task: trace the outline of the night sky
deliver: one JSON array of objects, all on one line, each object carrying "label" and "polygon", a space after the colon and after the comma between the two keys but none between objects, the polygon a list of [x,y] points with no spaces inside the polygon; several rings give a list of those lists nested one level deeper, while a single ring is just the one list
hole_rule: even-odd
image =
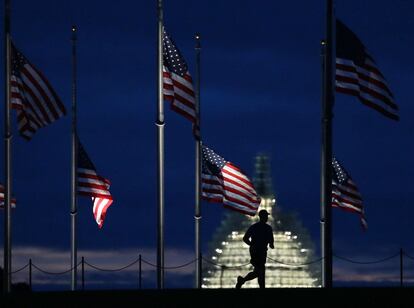
[{"label": "night sky", "polygon": [[[206,144],[228,160],[239,166],[252,176],[254,157],[258,152],[267,152],[271,158],[273,183],[278,204],[283,211],[296,213],[310,233],[318,250],[320,241],[321,66],[320,43],[325,31],[325,1],[201,1],[176,0],[164,2],[165,26],[186,60],[191,73],[195,74],[194,34],[200,32],[202,39],[201,88],[202,132]],[[79,197],[78,234],[79,257],[83,255],[92,263],[112,269],[132,262],[141,253],[150,262],[156,263],[157,206],[156,193],[156,111],[157,75],[156,58],[157,36],[156,1],[17,1],[12,2],[12,35],[15,44],[31,62],[45,74],[69,111],[71,104],[71,25],[78,25],[78,132],[84,146],[99,173],[111,180],[114,202],[108,211],[103,229],[99,230],[92,216],[92,202],[87,198]],[[363,197],[369,229],[363,233],[357,215],[333,209],[333,249],[336,254],[362,261],[376,260],[395,254],[402,247],[409,254],[414,255],[411,227],[414,216],[412,179],[414,146],[412,137],[414,109],[412,101],[414,3],[408,0],[384,1],[353,1],[337,0],[335,13],[365,44],[384,75],[400,109],[400,122],[394,122],[362,104],[354,97],[337,94],[334,108],[333,133],[333,151],[357,184]],[[27,142],[18,136],[13,112],[14,137],[13,144],[13,190],[18,202],[17,209],[13,211],[13,227],[14,269],[25,264],[30,257],[44,269],[59,271],[69,268],[70,226],[70,115],[37,132],[31,141]],[[171,110],[166,101],[165,156],[165,244],[167,266],[183,264],[194,259],[194,142],[189,121]],[[362,284],[373,280],[390,284],[399,279],[398,262],[394,260],[374,267],[353,265],[339,261],[334,261],[334,283]],[[202,249],[206,254],[208,242],[227,210],[220,205],[202,202]],[[136,286],[136,274],[132,270],[124,275],[90,276],[98,287],[111,288]],[[193,287],[192,266],[180,271],[166,272],[166,287]],[[49,277],[36,274],[38,287],[70,289],[70,276]],[[155,287],[155,272],[148,270],[145,287]],[[407,268],[414,269],[414,261],[406,260]],[[406,276],[414,280],[414,271]],[[25,280],[27,274],[15,278]],[[4,55],[2,30],[2,60]]]}]

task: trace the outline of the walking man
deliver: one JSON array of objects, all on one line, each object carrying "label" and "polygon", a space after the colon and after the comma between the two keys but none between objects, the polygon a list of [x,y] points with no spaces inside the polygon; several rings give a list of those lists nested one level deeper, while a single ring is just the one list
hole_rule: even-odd
[{"label": "walking man", "polygon": [[273,231],[271,226],[267,224],[268,218],[269,213],[265,210],[260,210],[259,215],[260,221],[256,223],[249,227],[243,238],[243,240],[246,244],[250,246],[249,249],[251,258],[250,263],[253,265],[254,269],[253,271],[248,273],[245,277],[239,276],[238,275],[237,280],[236,289],[240,289],[245,282],[253,279],[258,278],[258,283],[260,288],[265,288],[265,265],[267,257],[267,248],[268,244],[271,249],[274,249],[274,244]]}]

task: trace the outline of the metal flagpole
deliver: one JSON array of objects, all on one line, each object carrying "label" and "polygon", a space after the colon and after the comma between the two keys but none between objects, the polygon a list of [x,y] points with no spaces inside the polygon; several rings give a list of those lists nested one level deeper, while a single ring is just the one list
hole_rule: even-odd
[{"label": "metal flagpole", "polygon": [[12,265],[11,244],[11,181],[12,177],[11,172],[11,144],[12,136],[10,112],[11,96],[10,78],[11,74],[11,51],[10,28],[11,0],[5,0],[5,36],[4,34],[5,42],[5,81],[5,104],[4,127],[5,155],[5,197],[4,234],[5,235],[4,242],[4,256],[3,289],[4,293],[10,293],[11,289],[11,269]]},{"label": "metal flagpole", "polygon": [[333,7],[333,0],[326,0],[326,40],[322,42],[323,58],[323,77],[322,86],[323,90],[322,109],[322,140],[321,163],[321,245],[323,261],[322,264],[322,286],[326,288],[332,288],[332,209],[331,205],[332,199],[332,143],[332,109],[334,102],[334,96],[333,53],[333,46],[334,42],[333,35],[334,18]]},{"label": "metal flagpole", "polygon": [[71,290],[75,291],[77,287],[77,244],[76,227],[77,205],[77,113],[76,109],[77,101],[77,90],[76,86],[77,66],[76,52],[77,30],[76,26],[72,26],[72,39],[71,37],[72,45],[72,123],[71,142],[72,150],[71,173],[71,213],[70,211],[71,219]]},{"label": "metal flagpole", "polygon": [[164,118],[163,87],[163,4],[162,0],[157,0],[158,24],[158,93],[157,116],[156,124],[157,128],[157,143],[158,147],[157,174],[158,207],[158,217],[157,224],[158,228],[157,241],[157,283],[158,289],[164,289],[164,125],[165,127]]},{"label": "metal flagpole", "polygon": [[201,213],[200,206],[200,194],[201,188],[200,184],[201,170],[201,161],[200,157],[201,153],[201,138],[200,115],[200,54],[201,52],[200,35],[196,33],[195,37],[196,45],[195,44],[196,58],[196,77],[195,100],[195,104],[196,120],[194,129],[195,139],[195,210],[195,253],[197,261],[196,264],[196,269],[195,282],[196,288],[201,289],[202,269],[201,249],[200,236]]},{"label": "metal flagpole", "polygon": [[402,248],[400,248],[400,287],[403,287],[403,257],[404,253]]}]

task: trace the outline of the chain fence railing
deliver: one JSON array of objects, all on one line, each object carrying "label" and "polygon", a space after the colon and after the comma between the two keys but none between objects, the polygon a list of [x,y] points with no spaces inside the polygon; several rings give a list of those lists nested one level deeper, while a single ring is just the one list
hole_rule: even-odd
[{"label": "chain fence railing", "polygon": [[[124,266],[117,268],[103,268],[86,261],[83,256],[80,261],[76,266],[63,271],[55,272],[44,269],[34,263],[30,258],[28,263],[16,270],[11,272],[11,274],[17,274],[28,268],[28,280],[30,290],[33,290],[33,269],[34,269],[43,274],[57,276],[69,273],[74,269],[78,269],[81,265],[81,290],[85,290],[85,265],[93,270],[103,272],[120,272],[138,264],[138,288],[142,290],[142,264],[158,269],[158,266],[143,258],[141,253],[138,258]],[[399,256],[400,274],[399,278],[401,287],[404,287],[404,257],[414,262],[414,257],[404,252],[402,248],[397,253],[391,255],[377,260],[365,261],[357,260],[342,256],[333,253],[333,257],[339,260],[354,264],[363,265],[369,265],[383,263],[393,259]],[[290,267],[302,267],[321,262],[325,258],[321,257],[304,263],[289,263],[267,257],[268,261]],[[222,270],[229,269],[235,269],[252,265],[248,263],[230,266],[225,264],[220,264],[212,261],[201,256],[201,259],[204,263],[218,267]],[[196,258],[183,264],[174,266],[167,266],[161,267],[165,270],[175,270],[184,268],[198,261],[200,259]]]}]

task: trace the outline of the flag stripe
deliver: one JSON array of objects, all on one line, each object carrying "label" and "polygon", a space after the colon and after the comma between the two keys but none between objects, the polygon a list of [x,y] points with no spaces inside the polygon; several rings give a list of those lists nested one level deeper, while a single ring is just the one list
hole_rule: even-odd
[{"label": "flag stripe", "polygon": [[392,92],[388,88],[386,80],[383,76],[375,66],[375,63],[372,63],[372,65],[368,65],[367,62],[361,65],[355,65],[353,61],[348,59],[336,58],[336,66],[337,70],[343,74],[347,73],[345,72],[351,73],[355,76],[366,80],[376,84],[381,87],[388,92],[391,97],[393,96]]},{"label": "flag stripe", "polygon": [[97,192],[91,192],[90,190],[86,190],[80,189],[78,187],[78,195],[79,195],[87,197],[96,197],[109,199],[113,198],[111,196],[105,193],[103,194],[101,194]]},{"label": "flag stripe", "polygon": [[359,191],[355,190],[355,188],[349,186],[339,185],[335,182],[333,181],[332,185],[339,194],[344,195],[353,199],[362,201],[361,195],[360,195]]},{"label": "flag stripe", "polygon": [[[1,183],[0,186],[0,208],[3,209],[4,209],[5,201],[5,188]],[[11,206],[11,208],[16,208],[16,200],[15,198],[11,198],[10,202]]]},{"label": "flag stripe", "polygon": [[369,96],[373,97],[377,101],[382,101],[391,108],[395,110],[399,110],[397,106],[392,100],[386,92],[379,88],[375,88],[376,84],[369,83],[362,80],[358,80],[349,77],[338,75],[337,74],[336,79],[339,85],[346,88],[348,83],[348,87],[365,93],[365,96]]},{"label": "flag stripe", "polygon": [[256,195],[253,194],[243,189],[245,188],[238,186],[240,185],[233,185],[233,183],[231,181],[227,180],[224,185],[225,189],[229,192],[232,193],[237,194],[241,197],[251,202],[256,202],[257,198]]},{"label": "flag stripe", "polygon": [[339,63],[341,59],[337,59],[336,70],[337,77],[341,76],[344,78],[349,78],[348,82],[358,83],[358,79],[365,81],[366,84],[371,84],[379,89],[385,91],[387,96],[393,98],[393,94],[391,93],[382,77],[371,73],[352,65],[353,66],[349,66],[345,65]]},{"label": "flag stripe", "polygon": [[93,202],[93,207],[92,209],[95,220],[99,228],[102,228],[106,213],[107,210],[114,200],[109,190],[110,186],[110,181],[102,176],[98,175],[94,166],[78,139],[78,155],[77,178],[77,194],[84,196],[91,197]]},{"label": "flag stripe", "polygon": [[174,103],[170,105],[171,110],[175,111],[189,120],[194,123],[196,118],[196,116],[194,112],[190,109],[189,109],[185,106],[181,104],[177,101],[174,101]]},{"label": "flag stripe", "polygon": [[93,207],[93,211],[96,223],[97,223],[99,228],[102,228],[103,224],[106,214],[107,210],[111,205],[113,201],[112,199],[103,198],[99,198],[95,197],[96,198],[92,198],[94,203]]},{"label": "flag stripe", "polygon": [[391,92],[383,75],[363,44],[356,35],[341,22],[337,19],[336,30],[337,28],[336,54],[336,91],[340,93],[351,95],[359,98],[361,103],[379,112],[388,118],[399,121],[398,107],[394,101],[392,92]]},{"label": "flag stripe", "polygon": [[44,84],[44,88],[50,95],[53,99],[52,101],[55,103],[57,108],[52,110],[57,111],[58,117],[60,117],[66,115],[66,110],[64,105],[57,94],[54,89],[49,82],[45,77],[42,72],[39,71],[36,67],[32,66],[29,67],[34,70],[40,78],[41,80]]},{"label": "flag stripe", "polygon": [[361,214],[363,211],[359,208],[355,207],[351,204],[346,204],[335,199],[333,199],[332,204],[333,207],[341,208],[342,210],[353,213]]},{"label": "flag stripe", "polygon": [[253,185],[249,180],[241,171],[241,170],[230,163],[228,163],[223,169],[223,174],[228,175],[234,178],[241,183],[242,186],[246,186],[250,188],[250,189],[254,191],[254,189]]},{"label": "flag stripe", "polygon": [[384,107],[374,103],[371,99],[363,97],[360,92],[348,88],[344,88],[337,84],[336,87],[336,91],[341,93],[346,94],[352,95],[358,97],[361,102],[362,103],[367,106],[379,112],[385,116],[391,119],[398,121],[399,117],[394,111],[390,111],[386,108],[384,108]]},{"label": "flag stripe", "polygon": [[[16,87],[11,87],[12,97],[12,108],[15,109],[25,111],[29,116],[29,113],[31,117],[30,119],[31,121],[35,120],[37,127],[43,126],[47,124],[44,119],[39,110],[35,110],[36,104],[33,100],[31,93],[31,89],[24,85],[20,80],[16,80],[15,76],[11,76],[12,84],[16,83]],[[25,95],[25,99],[22,96],[23,92]],[[26,98],[27,102],[25,102]]]},{"label": "flag stripe", "polygon": [[12,44],[12,51],[11,62],[12,72],[10,77],[11,89],[11,107],[17,111],[17,119],[20,135],[29,141],[33,135],[38,129],[47,125],[64,116],[66,113],[65,107],[48,81],[39,70],[34,67]]},{"label": "flag stripe", "polygon": [[49,116],[43,104],[38,97],[35,89],[32,88],[35,87],[31,84],[28,84],[23,81],[22,82],[23,92],[25,95],[23,100],[25,99],[27,100],[23,103],[22,110],[27,110],[27,112],[32,112],[42,125],[46,125],[51,123]]},{"label": "flag stripe", "polygon": [[334,156],[332,159],[332,198],[331,203],[332,207],[339,208],[346,211],[359,214],[361,224],[364,229],[367,229],[367,224],[365,218],[363,203],[362,197],[356,185],[352,179],[343,167],[338,162]]},{"label": "flag stripe", "polygon": [[249,215],[255,215],[259,206],[261,201],[256,192],[253,185],[247,176],[242,173],[241,169],[229,162],[223,161],[225,160],[205,146],[203,146],[201,183],[202,189],[202,198],[211,202],[221,203],[227,208]]},{"label": "flag stripe", "polygon": [[[177,47],[175,45],[171,38],[167,34],[164,29],[163,36],[163,91],[164,99],[170,102],[170,108],[190,121],[194,124],[196,123],[195,93],[194,91],[192,78],[188,70],[188,66]],[[193,134],[195,138],[199,137],[199,128],[195,129],[193,124]]]},{"label": "flag stripe", "polygon": [[80,190],[85,189],[83,190],[88,191],[88,189],[92,189],[97,192],[103,194],[109,194],[107,191],[107,185],[99,185],[88,182],[83,181],[79,180],[78,185]]},{"label": "flag stripe", "polygon": [[[23,82],[29,86],[32,86],[33,93],[36,93],[36,97],[39,97],[39,101],[45,105],[45,109],[51,121],[58,118],[63,115],[58,113],[58,108],[52,104],[56,103],[55,99],[50,93],[44,83],[42,78],[33,70],[32,71],[31,66],[25,65],[22,71]],[[27,78],[27,80],[24,79]]]}]

